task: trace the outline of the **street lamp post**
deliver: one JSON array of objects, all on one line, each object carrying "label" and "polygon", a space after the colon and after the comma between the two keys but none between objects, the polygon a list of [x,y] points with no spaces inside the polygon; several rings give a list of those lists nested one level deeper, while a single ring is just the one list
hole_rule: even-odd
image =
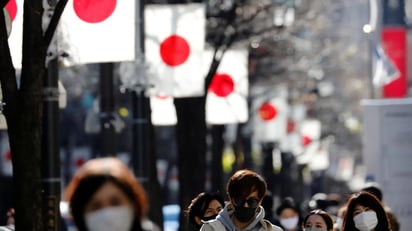
[{"label": "street lamp post", "polygon": [[113,83],[114,79],[113,74],[113,63],[100,63],[100,82],[99,80],[100,87],[100,128],[100,146],[101,144],[100,155],[103,156],[116,156],[116,137],[114,125],[115,116],[114,113],[115,108]]},{"label": "street lamp post", "polygon": [[[57,42],[55,38],[51,41],[46,59],[47,68],[45,73],[43,85],[43,128],[41,149],[42,155],[42,166],[41,179],[43,194],[43,218],[45,230],[52,231],[60,231],[60,206],[61,182],[60,161],[59,116],[59,96],[58,81],[59,77],[58,70],[58,57]],[[45,8],[42,21],[47,22],[53,14],[57,2],[54,0],[50,0]]]},{"label": "street lamp post", "polygon": [[370,92],[370,98],[373,99],[375,98],[375,94],[373,80],[373,55],[375,44],[375,40],[374,38],[377,25],[378,13],[378,4],[376,0],[369,0],[369,22],[363,26],[363,31],[366,35],[367,37],[368,49],[368,80]]},{"label": "street lamp post", "polygon": [[144,10],[144,1],[139,1],[136,5],[136,26],[137,30],[136,41],[136,58],[134,62],[130,63],[122,63],[120,68],[121,76],[122,88],[131,92],[132,108],[132,146],[131,161],[132,167],[136,175],[142,183],[148,182],[150,169],[149,148],[151,138],[150,125],[150,100],[146,95],[146,89],[150,87],[146,76],[146,68],[144,56],[144,18],[143,14]]}]

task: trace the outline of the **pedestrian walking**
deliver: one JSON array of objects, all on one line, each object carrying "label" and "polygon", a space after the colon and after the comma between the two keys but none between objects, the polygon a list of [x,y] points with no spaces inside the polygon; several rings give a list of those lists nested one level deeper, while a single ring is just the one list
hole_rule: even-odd
[{"label": "pedestrian walking", "polygon": [[188,221],[192,226],[195,230],[199,230],[205,221],[209,221],[210,220],[215,219],[218,214],[223,208],[225,203],[223,198],[219,193],[214,193],[202,192],[197,195],[191,202],[187,209],[185,211]]},{"label": "pedestrian walking", "polygon": [[320,209],[316,209],[311,211],[304,217],[302,227],[304,231],[333,231],[334,226],[333,221],[333,219],[330,214],[325,211]]},{"label": "pedestrian walking", "polygon": [[342,225],[342,231],[352,231],[356,230],[363,231],[389,231],[391,230],[386,213],[382,204],[374,195],[365,191],[361,191],[352,195],[351,196],[346,204],[346,210]]},{"label": "pedestrian walking", "polygon": [[205,222],[201,228],[201,231],[209,231],[216,230],[223,231],[225,230],[230,231],[237,230],[260,231],[283,231],[280,227],[274,225],[263,217],[265,217],[265,210],[261,205],[263,199],[266,194],[267,188],[266,181],[257,173],[251,170],[243,169],[235,172],[230,178],[227,184],[227,192],[229,199],[224,208],[214,220]]},{"label": "pedestrian walking", "polygon": [[284,229],[286,231],[301,231],[301,210],[292,197],[285,197],[277,208],[276,211],[277,219],[278,220],[274,223]]},{"label": "pedestrian walking", "polygon": [[361,191],[365,191],[370,193],[376,196],[379,201],[382,202],[388,218],[389,220],[392,231],[399,231],[400,229],[400,224],[398,219],[389,206],[383,203],[383,193],[379,184],[379,183],[372,181],[368,182],[366,182],[364,186],[361,190]]},{"label": "pedestrian walking", "polygon": [[142,186],[129,169],[120,159],[113,157],[100,158],[92,159],[85,163],[74,175],[64,192],[63,198],[69,202],[71,215],[78,231],[129,231],[158,230],[158,227],[146,218],[148,207],[147,195]]}]

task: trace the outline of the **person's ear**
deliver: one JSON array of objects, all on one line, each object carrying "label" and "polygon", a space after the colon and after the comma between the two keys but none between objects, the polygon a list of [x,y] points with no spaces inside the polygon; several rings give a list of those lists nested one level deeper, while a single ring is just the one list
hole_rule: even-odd
[{"label": "person's ear", "polygon": [[197,216],[194,217],[194,218],[197,224],[201,225],[202,223],[201,218]]}]

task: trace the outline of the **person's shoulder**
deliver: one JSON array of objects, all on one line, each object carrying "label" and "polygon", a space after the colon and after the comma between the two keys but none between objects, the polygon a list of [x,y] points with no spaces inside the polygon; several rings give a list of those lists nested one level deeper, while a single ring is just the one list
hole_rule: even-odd
[{"label": "person's shoulder", "polygon": [[205,221],[200,230],[202,231],[219,230],[225,230],[225,228],[221,221],[220,221],[217,219],[212,219],[214,220]]},{"label": "person's shoulder", "polygon": [[152,231],[159,231],[162,229],[159,226],[149,219],[147,218],[143,218],[141,221],[141,225],[143,230]]},{"label": "person's shoulder", "polygon": [[264,219],[263,218],[263,222],[265,229],[265,230],[270,231],[282,231],[284,230],[280,227],[276,225],[275,225],[268,220]]},{"label": "person's shoulder", "polygon": [[0,226],[0,231],[14,231],[15,229],[14,230],[14,225],[8,225],[6,226]]}]

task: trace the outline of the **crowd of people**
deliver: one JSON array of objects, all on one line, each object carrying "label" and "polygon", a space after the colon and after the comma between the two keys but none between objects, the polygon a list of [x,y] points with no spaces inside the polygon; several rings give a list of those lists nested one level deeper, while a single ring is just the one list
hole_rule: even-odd
[{"label": "crowd of people", "polygon": [[[259,173],[248,169],[242,169],[235,172],[229,179],[227,183],[225,196],[219,193],[202,192],[195,196],[184,212],[188,222],[194,230],[209,231],[238,231],[242,230],[255,231],[382,231],[399,231],[399,223],[388,207],[382,203],[382,191],[377,183],[368,184],[358,192],[353,193],[340,204],[340,208],[335,211],[328,210],[326,206],[311,206],[305,210],[291,197],[285,197],[278,206],[274,208],[273,197],[267,188],[267,182]],[[65,189],[62,198],[69,203],[70,219],[77,231],[126,231],[163,230],[159,226],[152,222],[147,215],[149,207],[146,192],[131,170],[120,159],[112,157],[90,159],[75,174]],[[9,211],[10,222],[5,226],[0,227],[0,231],[7,230],[14,230],[13,223],[13,209]]]},{"label": "crowd of people", "polygon": [[[274,203],[272,194],[268,192],[265,180],[257,173],[250,170],[239,170],[232,175],[227,184],[227,190],[228,200],[225,201],[223,209],[213,210],[213,214],[204,214],[208,207],[213,207],[211,203],[203,203],[201,209],[196,209],[193,205],[199,196],[196,197],[186,211],[188,216],[188,221],[192,226],[193,230],[209,231],[216,230],[222,231],[253,230],[314,231],[400,231],[400,225],[395,215],[391,212],[389,207],[383,204],[382,199],[382,192],[379,185],[375,182],[371,183],[369,182],[358,192],[351,194],[340,203],[335,200],[329,204],[330,207],[341,206],[336,209],[329,209],[327,203],[320,201],[311,206],[306,207],[306,210],[301,206],[291,197],[285,197],[276,208],[273,207]],[[193,218],[194,214],[199,217],[195,222]],[[315,200],[320,197],[319,195],[315,195]],[[219,201],[219,209],[223,204]],[[202,193],[198,195],[207,195],[207,193]],[[222,202],[222,197],[218,200]]]}]

